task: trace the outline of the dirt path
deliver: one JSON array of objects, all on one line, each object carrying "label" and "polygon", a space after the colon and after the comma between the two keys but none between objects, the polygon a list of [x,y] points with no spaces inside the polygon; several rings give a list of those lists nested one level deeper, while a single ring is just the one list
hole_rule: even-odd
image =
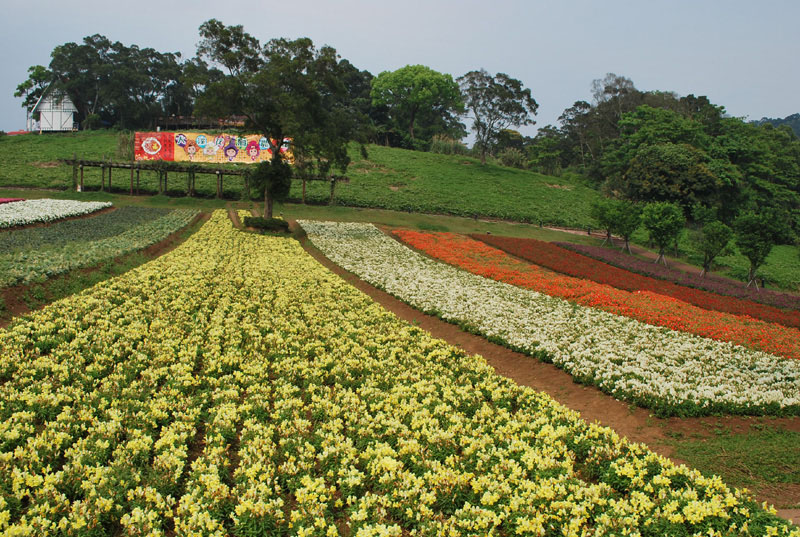
[{"label": "dirt path", "polygon": [[[469,333],[434,316],[424,314],[385,292],[372,286],[329,260],[308,241],[295,222],[290,221],[291,230],[298,235],[305,250],[322,264],[402,319],[416,324],[433,335],[463,349],[470,354],[481,354],[497,372],[523,385],[546,393],[562,404],[581,413],[583,419],[610,427],[629,440],[646,444],[650,449],[681,464],[686,462],[675,457],[672,438],[712,437],[716,429],[727,429],[735,433],[745,433],[765,427],[773,427],[800,432],[800,418],[744,417],[729,416],[696,418],[674,418],[662,419],[652,416],[649,411],[614,399],[596,388],[576,384],[570,375],[554,366],[490,342],[483,338]],[[800,502],[800,484],[777,485],[753,492],[759,500],[778,505],[794,505]],[[800,510],[785,510],[778,514],[796,521],[800,520]]]},{"label": "dirt path", "polygon": [[239,229],[243,229],[243,226],[239,218],[238,211],[234,208],[233,208],[230,203],[226,204],[228,215],[233,224],[235,228]]}]

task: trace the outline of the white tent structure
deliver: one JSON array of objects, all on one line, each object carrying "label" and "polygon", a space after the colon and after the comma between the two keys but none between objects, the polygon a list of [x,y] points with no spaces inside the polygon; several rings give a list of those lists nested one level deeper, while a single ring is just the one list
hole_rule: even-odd
[{"label": "white tent structure", "polygon": [[[27,130],[43,132],[48,131],[75,131],[78,127],[75,117],[76,108],[64,91],[54,88],[52,83],[45,90],[40,98],[34,106],[28,113],[27,124]],[[39,117],[37,122],[34,117],[38,111]]]}]

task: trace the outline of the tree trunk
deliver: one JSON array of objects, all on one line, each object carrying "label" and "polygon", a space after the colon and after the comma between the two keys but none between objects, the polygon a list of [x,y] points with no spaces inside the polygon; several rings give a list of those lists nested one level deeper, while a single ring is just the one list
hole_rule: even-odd
[{"label": "tree trunk", "polygon": [[269,195],[268,188],[265,188],[264,211],[264,218],[271,219],[273,214],[273,198]]}]

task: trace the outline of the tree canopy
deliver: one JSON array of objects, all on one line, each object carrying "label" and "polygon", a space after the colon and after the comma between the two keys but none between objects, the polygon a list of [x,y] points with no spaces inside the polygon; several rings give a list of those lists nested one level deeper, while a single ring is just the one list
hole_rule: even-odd
[{"label": "tree canopy", "polygon": [[667,247],[676,242],[685,225],[685,218],[682,209],[674,204],[666,202],[649,203],[642,209],[642,223],[648,231],[651,239],[658,247],[659,251],[656,263],[662,261],[666,266],[666,260],[664,256],[664,252]]},{"label": "tree canopy", "polygon": [[497,73],[494,77],[483,69],[469,72],[457,79],[464,94],[466,108],[472,115],[473,123],[472,128],[476,135],[475,144],[479,151],[482,163],[486,163],[486,155],[502,130],[514,126],[531,125],[535,123],[531,116],[536,114],[538,105],[528,88],[524,88],[521,82],[503,73]]},{"label": "tree canopy", "polygon": [[393,71],[384,71],[371,81],[372,106],[386,108],[391,127],[409,137],[409,146],[414,147],[416,139],[423,141],[422,147],[427,148],[434,134],[442,134],[459,138],[463,137],[464,129],[458,118],[463,112],[464,106],[459,88],[451,75],[441,73],[422,65],[409,65]]},{"label": "tree canopy", "polygon": [[[327,175],[333,167],[345,171],[350,161],[347,151],[347,142],[360,136],[359,128],[363,115],[351,105],[344,79],[349,66],[341,63],[335,49],[326,45],[317,49],[309,38],[290,40],[280,38],[271,40],[263,45],[240,26],[227,26],[212,18],[201,25],[198,56],[220,66],[227,71],[226,75],[209,84],[196,103],[199,111],[217,116],[245,115],[247,128],[255,129],[269,141],[273,172],[261,174],[266,178],[282,176],[283,153],[280,148],[285,137],[291,137],[293,154],[297,163],[305,172]],[[272,195],[284,191],[265,187],[265,217],[271,217]]]}]

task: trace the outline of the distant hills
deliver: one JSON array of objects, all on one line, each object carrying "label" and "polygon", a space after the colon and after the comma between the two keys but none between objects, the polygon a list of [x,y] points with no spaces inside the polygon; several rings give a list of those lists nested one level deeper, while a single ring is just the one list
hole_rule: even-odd
[{"label": "distant hills", "polygon": [[800,113],[795,113],[782,119],[764,118],[752,121],[755,125],[771,124],[774,126],[789,125],[796,135],[800,138]]}]

